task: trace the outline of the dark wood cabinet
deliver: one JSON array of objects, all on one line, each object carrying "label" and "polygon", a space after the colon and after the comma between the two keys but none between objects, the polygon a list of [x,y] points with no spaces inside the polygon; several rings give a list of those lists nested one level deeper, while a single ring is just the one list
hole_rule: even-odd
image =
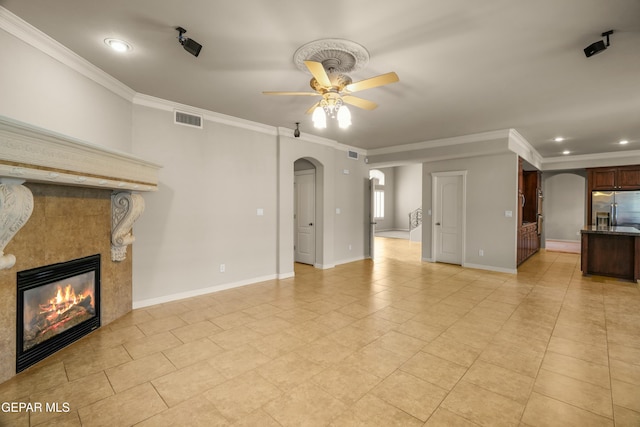
[{"label": "dark wood cabinet", "polygon": [[617,171],[617,178],[616,183],[618,189],[627,190],[635,190],[640,189],[640,166],[629,166],[625,167],[619,167]]},{"label": "dark wood cabinet", "polygon": [[538,170],[530,171],[523,171],[523,160],[519,157],[518,172],[518,224],[517,265],[519,265],[539,250],[540,244],[540,234],[542,223],[542,197],[541,174]]},{"label": "dark wood cabinet", "polygon": [[584,275],[592,274],[613,277],[638,282],[640,278],[640,232],[630,227],[625,231],[618,231],[614,229],[626,227],[615,227],[611,230],[598,230],[594,227],[588,227],[581,231],[581,269]]},{"label": "dark wood cabinet", "polygon": [[531,223],[529,224],[525,224],[520,227],[518,234],[518,252],[517,256],[519,265],[534,254],[539,250],[540,242],[539,236],[537,230],[537,223]]},{"label": "dark wood cabinet", "polygon": [[539,171],[523,171],[523,178],[524,186],[522,192],[524,197],[523,199],[524,203],[522,217],[522,223],[537,222],[538,210],[538,205],[540,201],[541,189],[541,177]]},{"label": "dark wood cabinet", "polygon": [[617,168],[597,168],[589,171],[589,179],[591,184],[590,186],[592,190],[607,190],[614,189],[615,185]]},{"label": "dark wood cabinet", "polygon": [[640,164],[633,166],[626,166],[602,168],[594,168],[588,169],[588,184],[590,191],[606,190],[610,191],[615,190],[635,190],[640,189]]},{"label": "dark wood cabinet", "polygon": [[608,167],[598,168],[587,168],[587,198],[586,202],[587,218],[587,224],[592,224],[592,214],[591,210],[592,200],[592,191],[599,191],[637,190],[640,190],[640,165],[633,165],[629,166]]}]

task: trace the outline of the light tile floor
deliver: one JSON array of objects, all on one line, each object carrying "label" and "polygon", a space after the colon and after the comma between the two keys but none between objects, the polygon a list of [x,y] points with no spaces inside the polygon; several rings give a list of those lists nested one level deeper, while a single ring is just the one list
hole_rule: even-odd
[{"label": "light tile floor", "polygon": [[597,277],[582,278],[577,254],[541,252],[522,265],[516,276],[419,261],[419,244],[397,239],[377,239],[377,260],[356,262],[324,271],[297,265],[295,278],[270,281],[134,311],[0,386],[0,402],[69,403],[70,413],[0,413],[0,425],[15,426],[176,426],[244,425],[249,426],[351,425],[456,426],[640,426],[640,291],[636,284]]}]

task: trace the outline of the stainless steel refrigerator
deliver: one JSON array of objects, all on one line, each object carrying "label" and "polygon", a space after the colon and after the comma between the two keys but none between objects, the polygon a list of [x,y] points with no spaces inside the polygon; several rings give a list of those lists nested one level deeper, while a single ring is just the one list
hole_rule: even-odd
[{"label": "stainless steel refrigerator", "polygon": [[592,191],[592,225],[596,225],[596,217],[598,213],[608,213],[610,218],[610,225],[615,226],[640,226],[640,191]]}]

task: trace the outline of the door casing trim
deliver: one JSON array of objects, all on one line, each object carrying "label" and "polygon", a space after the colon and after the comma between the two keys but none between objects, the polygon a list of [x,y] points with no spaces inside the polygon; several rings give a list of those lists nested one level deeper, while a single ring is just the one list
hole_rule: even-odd
[{"label": "door casing trim", "polygon": [[462,208],[461,247],[461,266],[466,267],[466,205],[467,173],[466,169],[461,171],[433,172],[431,174],[432,180],[432,199],[431,203],[432,207],[433,215],[431,215],[431,257],[428,261],[433,262],[437,262],[436,241],[436,226],[434,221],[437,205],[437,179],[443,177],[460,176],[462,179],[462,198],[461,202]]}]

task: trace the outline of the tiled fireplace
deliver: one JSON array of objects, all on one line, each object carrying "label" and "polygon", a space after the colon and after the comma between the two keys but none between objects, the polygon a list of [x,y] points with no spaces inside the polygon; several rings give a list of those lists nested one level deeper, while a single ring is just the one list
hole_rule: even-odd
[{"label": "tiled fireplace", "polygon": [[[45,359],[49,353],[67,345],[73,339],[102,325],[106,325],[130,311],[132,306],[132,255],[130,245],[133,241],[131,228],[145,205],[138,191],[156,191],[158,166],[122,153],[116,153],[0,117],[0,382],[4,382],[36,361],[41,354]],[[58,274],[52,281],[41,281],[39,275]],[[25,300],[37,299],[24,314]],[[80,335],[65,325],[80,325]],[[53,343],[53,350],[40,347],[43,342]],[[91,266],[77,267],[76,263],[88,260]],[[57,268],[67,265],[72,269],[62,273]],[[57,314],[66,311],[73,319]],[[43,286],[43,290],[35,290],[34,283]],[[60,334],[51,333],[58,328],[64,332]],[[46,331],[38,337],[34,330]],[[59,335],[58,343],[49,337]],[[35,310],[39,311],[35,319],[31,316]],[[63,301],[76,298],[73,304]]]},{"label": "tiled fireplace", "polygon": [[16,371],[20,372],[88,334],[100,326],[100,255],[97,254],[83,258],[23,271],[17,272],[17,337],[17,354]]},{"label": "tiled fireplace", "polygon": [[0,383],[16,374],[18,353],[18,305],[19,301],[18,276],[32,270],[80,259],[97,254],[101,258],[100,278],[100,305],[101,323],[105,325],[130,311],[132,302],[132,252],[124,261],[116,262],[111,261],[111,190],[105,190],[30,183],[25,183],[33,194],[34,209],[30,219],[5,248],[5,252],[16,256],[16,265],[10,269],[0,270],[0,341],[2,348],[0,352]]}]

